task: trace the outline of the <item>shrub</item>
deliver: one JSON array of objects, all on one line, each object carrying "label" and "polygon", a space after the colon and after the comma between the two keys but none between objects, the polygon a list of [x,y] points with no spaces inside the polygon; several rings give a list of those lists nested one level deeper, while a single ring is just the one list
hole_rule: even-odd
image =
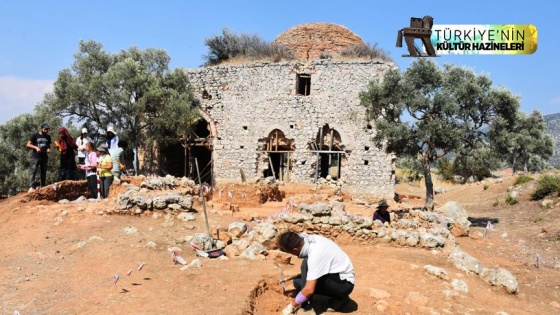
[{"label": "shrub", "polygon": [[518,185],[526,183],[530,181],[534,180],[532,177],[524,175],[521,175],[516,178],[514,185]]},{"label": "shrub", "polygon": [[396,159],[397,175],[397,182],[412,182],[421,180],[423,176],[422,173],[422,168],[420,163],[417,159],[410,157],[401,157]]},{"label": "shrub", "polygon": [[382,49],[378,47],[378,44],[370,45],[369,43],[365,43],[365,44],[346,47],[340,51],[340,55],[343,57],[354,57],[374,59],[377,58],[387,61],[392,61],[387,52]]},{"label": "shrub", "polygon": [[484,184],[483,189],[483,190],[487,190],[490,186],[489,184]]},{"label": "shrub", "polygon": [[508,194],[505,200],[506,204],[513,205],[518,203],[518,202],[517,198],[513,197],[512,195]]},{"label": "shrub", "polygon": [[437,165],[438,173],[441,179],[447,181],[453,181],[454,177],[453,163],[448,159],[443,159],[439,160],[439,162]]},{"label": "shrub", "polygon": [[330,59],[333,57],[327,52],[323,52],[321,53],[319,58],[322,59]]},{"label": "shrub", "polygon": [[552,175],[543,175],[539,180],[536,188],[534,192],[532,193],[531,198],[534,200],[539,200],[555,192],[560,192],[560,177]]},{"label": "shrub", "polygon": [[259,36],[255,34],[236,34],[224,27],[221,35],[217,35],[205,39],[205,44],[209,50],[208,54],[203,56],[206,62],[205,65],[215,65],[227,60],[238,58],[244,58],[253,60],[271,58],[276,62],[285,59],[293,59],[292,55],[281,45],[273,44],[267,42]]},{"label": "shrub", "polygon": [[500,203],[499,199],[496,199],[493,204],[493,207],[496,207],[500,205]]}]

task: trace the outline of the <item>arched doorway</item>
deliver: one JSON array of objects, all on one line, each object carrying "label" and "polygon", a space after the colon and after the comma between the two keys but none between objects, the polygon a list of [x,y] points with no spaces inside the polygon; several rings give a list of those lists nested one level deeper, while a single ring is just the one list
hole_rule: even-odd
[{"label": "arched doorway", "polygon": [[176,177],[187,177],[194,180],[198,183],[198,176],[195,162],[198,162],[199,169],[202,182],[212,184],[212,180],[213,176],[212,171],[212,137],[209,124],[205,119],[199,119],[188,136],[175,142],[168,143],[160,145],[159,150],[160,175],[172,175]]},{"label": "arched doorway", "polygon": [[198,182],[198,175],[196,166],[198,163],[198,170],[200,173],[200,178],[201,182],[213,185],[213,165],[212,154],[213,150],[212,143],[213,137],[211,131],[210,124],[204,119],[199,119],[183,146],[185,151],[184,156],[185,154],[185,176]]},{"label": "arched doorway", "polygon": [[320,128],[317,134],[316,140],[310,144],[311,151],[317,154],[317,159],[315,177],[316,181],[319,177],[326,178],[329,176],[333,179],[339,179],[341,175],[341,163],[342,157],[345,153],[340,134],[336,129],[330,128],[328,124],[326,124]]},{"label": "arched doorway", "polygon": [[279,180],[289,182],[290,180],[290,173],[292,168],[291,161],[291,154],[294,152],[295,148],[293,139],[288,139],[280,129],[274,129],[269,134],[267,138],[261,139],[262,144],[259,151],[265,153],[267,157],[268,166],[263,171],[263,176],[268,177],[272,176]]}]

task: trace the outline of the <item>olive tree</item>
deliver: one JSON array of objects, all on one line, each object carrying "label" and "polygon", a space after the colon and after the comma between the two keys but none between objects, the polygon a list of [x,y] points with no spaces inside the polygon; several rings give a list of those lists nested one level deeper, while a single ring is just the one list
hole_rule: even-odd
[{"label": "olive tree", "polygon": [[[366,107],[368,118],[375,121],[376,131],[373,140],[379,148],[383,148],[389,153],[394,153],[398,156],[410,156],[418,158],[422,166],[426,189],[426,208],[433,209],[434,193],[431,171],[431,164],[452,152],[468,155],[469,151],[486,143],[487,135],[484,130],[499,118],[506,122],[514,122],[519,106],[518,98],[505,88],[493,86],[489,77],[482,74],[476,74],[473,70],[448,64],[440,68],[434,61],[419,57],[406,71],[391,70],[380,80],[371,81],[366,91],[360,94],[361,104]],[[507,128],[507,123],[499,127]]]},{"label": "olive tree", "polygon": [[36,111],[32,114],[22,114],[15,117],[0,126],[0,151],[4,153],[0,161],[0,194],[14,194],[20,191],[25,190],[29,187],[30,151],[26,146],[26,144],[32,134],[38,132],[40,124],[47,122],[51,127],[51,135],[53,143],[51,147],[52,152],[50,153],[47,172],[47,183],[52,183],[58,181],[59,177],[59,155],[54,148],[54,141],[58,136],[56,131],[61,122],[59,118],[55,117],[47,112],[39,111],[36,106]]},{"label": "olive tree", "polygon": [[151,149],[154,143],[162,143],[168,141],[178,141],[182,136],[187,135],[199,116],[198,110],[193,106],[193,93],[186,71],[180,68],[169,70],[170,58],[165,50],[150,48],[143,50],[133,47],[113,54],[106,52],[101,44],[94,41],[80,41],[78,52],[74,55],[75,59],[71,67],[61,70],[55,83],[53,93],[45,96],[43,104],[53,112],[63,117],[67,117],[93,129],[102,128],[112,124],[119,132],[119,138],[124,138],[133,144],[133,148],[137,148],[139,144]]},{"label": "olive tree", "polygon": [[[514,175],[519,168],[523,168],[524,172],[531,171],[539,171],[546,167],[546,161],[554,154],[554,142],[552,136],[547,133],[547,127],[543,117],[539,111],[535,110],[529,115],[519,112],[513,125],[509,127],[509,132],[503,132],[506,128],[493,128],[490,133],[493,137],[499,139],[496,143],[496,151],[502,154],[505,158],[512,166]],[[499,120],[495,127],[502,125],[509,124],[509,121]]]}]

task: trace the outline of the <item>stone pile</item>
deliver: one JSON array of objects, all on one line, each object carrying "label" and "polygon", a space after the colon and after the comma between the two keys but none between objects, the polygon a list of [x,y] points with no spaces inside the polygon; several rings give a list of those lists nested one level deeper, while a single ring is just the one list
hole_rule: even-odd
[{"label": "stone pile", "polygon": [[126,191],[117,197],[115,206],[116,210],[122,212],[139,214],[145,211],[162,210],[168,209],[182,211],[193,211],[193,195],[199,194],[199,189],[192,180],[185,178],[178,179],[169,175],[165,177],[155,177],[147,179],[141,183],[141,187],[128,184]]},{"label": "stone pile", "polygon": [[[344,234],[348,235],[355,241],[365,244],[374,244],[379,242],[392,243],[402,246],[420,247],[430,249],[438,249],[449,253],[449,258],[457,268],[466,272],[474,272],[483,280],[494,286],[500,286],[510,293],[517,293],[518,287],[517,279],[508,271],[502,268],[495,269],[485,268],[481,262],[461,250],[455,243],[455,236],[468,235],[470,223],[467,219],[467,213],[461,205],[455,202],[450,202],[433,212],[414,210],[400,217],[392,213],[392,227],[387,227],[379,221],[374,221],[370,218],[348,214],[344,210],[344,204],[339,202],[324,203],[318,202],[310,205],[306,204],[299,204],[296,211],[289,213],[282,213],[265,221],[258,222],[252,228],[243,222],[232,222],[228,228],[227,233],[229,239],[226,241],[220,240],[214,243],[212,248],[222,249],[230,257],[239,256],[251,259],[265,259],[269,252],[276,250],[275,239],[279,231],[290,229],[295,232],[304,232],[312,234],[319,234],[334,239]],[[446,280],[447,272],[441,268],[431,267],[427,271]],[[186,237],[207,250],[211,248],[208,241],[199,241],[200,236]],[[469,291],[464,283],[455,283],[453,287],[458,287],[458,291]]]},{"label": "stone pile", "polygon": [[[241,256],[250,259],[266,259],[269,254],[275,252],[273,260],[290,260],[276,251],[276,238],[279,232],[289,229],[298,233],[320,234],[335,240],[341,236],[350,236],[354,241],[362,244],[391,243],[401,246],[419,247],[434,250],[441,250],[449,254],[449,258],[458,269],[476,274],[489,284],[502,287],[509,293],[517,293],[518,287],[517,279],[507,270],[502,268],[492,269],[484,267],[481,262],[461,250],[455,243],[455,236],[468,236],[471,224],[468,220],[468,215],[463,206],[456,202],[449,202],[434,211],[411,210],[402,214],[391,213],[391,226],[386,226],[379,221],[374,221],[369,217],[353,215],[345,212],[345,203],[334,201],[328,203],[320,202],[309,204],[301,203],[289,211],[281,211],[277,215],[249,224],[242,222],[232,222],[225,231],[218,231],[212,236],[202,233],[197,233],[185,237],[186,242],[203,250],[221,249],[229,257]],[[126,213],[141,213],[148,210],[153,211],[168,209],[180,211],[177,218],[186,221],[196,220],[193,215],[186,217],[193,208],[193,193],[198,193],[198,189],[192,181],[168,176],[164,178],[152,178],[143,182],[141,186],[128,185],[127,190],[116,198],[116,209]],[[429,267],[426,271],[444,279],[447,274],[445,270]],[[459,291],[469,291],[462,283],[455,283]],[[276,187],[275,182],[268,185]]]}]

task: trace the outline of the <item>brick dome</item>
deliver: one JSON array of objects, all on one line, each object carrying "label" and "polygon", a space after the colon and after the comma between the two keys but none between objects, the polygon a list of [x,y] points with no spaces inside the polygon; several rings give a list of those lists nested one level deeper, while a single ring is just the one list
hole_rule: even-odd
[{"label": "brick dome", "polygon": [[331,57],[336,57],[343,48],[351,46],[361,45],[365,44],[361,38],[345,27],[340,25],[329,23],[307,23],[298,25],[287,30],[277,37],[274,42],[283,46],[293,53],[295,58],[302,60],[315,60],[320,59],[321,55],[327,55]]}]

